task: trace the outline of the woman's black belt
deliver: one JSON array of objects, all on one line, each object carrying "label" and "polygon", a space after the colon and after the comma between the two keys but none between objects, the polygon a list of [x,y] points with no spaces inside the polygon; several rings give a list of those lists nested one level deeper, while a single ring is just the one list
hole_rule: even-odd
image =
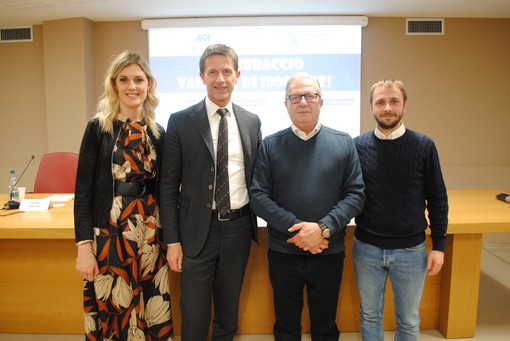
[{"label": "woman's black belt", "polygon": [[156,191],[156,182],[155,178],[150,180],[142,181],[140,180],[125,182],[117,180],[114,181],[114,192],[115,196],[122,196],[141,197],[148,194],[154,194]]}]

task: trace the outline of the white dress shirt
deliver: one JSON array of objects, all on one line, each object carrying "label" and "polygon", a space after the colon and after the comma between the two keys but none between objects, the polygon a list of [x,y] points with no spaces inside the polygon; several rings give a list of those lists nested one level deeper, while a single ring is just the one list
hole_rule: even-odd
[{"label": "white dress shirt", "polygon": [[374,133],[376,137],[382,140],[392,140],[396,139],[400,137],[404,134],[406,130],[404,125],[403,122],[402,122],[399,128],[398,128],[392,132],[388,135],[387,136],[378,129],[378,127],[375,128]]},{"label": "white dress shirt", "polygon": [[295,135],[302,139],[303,140],[308,140],[317,134],[320,129],[321,126],[320,123],[317,123],[317,124],[313,130],[308,134],[307,134],[301,130],[293,124],[291,124],[291,128]]},{"label": "white dress shirt", "polygon": [[[229,154],[228,163],[229,185],[231,204],[231,209],[238,209],[249,203],[248,191],[246,183],[244,157],[240,135],[234,111],[230,101],[225,108],[229,111],[226,115],[228,126],[228,150]],[[219,123],[221,116],[215,112],[220,108],[215,104],[206,96],[205,103],[210,126],[214,149],[214,154],[216,158]]]}]

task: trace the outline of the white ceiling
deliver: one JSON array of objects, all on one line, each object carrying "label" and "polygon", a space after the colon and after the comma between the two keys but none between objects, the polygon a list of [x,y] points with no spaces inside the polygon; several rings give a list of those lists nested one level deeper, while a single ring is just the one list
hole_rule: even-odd
[{"label": "white ceiling", "polygon": [[45,21],[67,18],[84,17],[94,21],[120,21],[161,18],[190,17],[256,16],[313,15],[357,15],[385,17],[430,17],[443,18],[454,17],[463,18],[467,17],[480,18],[510,18],[510,0],[323,0],[0,0],[0,28],[39,24]]}]

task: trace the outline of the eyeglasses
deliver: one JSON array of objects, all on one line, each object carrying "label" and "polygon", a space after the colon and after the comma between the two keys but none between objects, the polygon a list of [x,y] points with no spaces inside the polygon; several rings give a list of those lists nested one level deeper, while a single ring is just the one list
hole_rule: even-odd
[{"label": "eyeglasses", "polygon": [[320,97],[320,95],[316,93],[308,93],[306,94],[297,94],[287,95],[285,99],[290,101],[291,103],[296,104],[301,102],[303,97],[304,97],[306,102],[308,103],[312,103],[317,102]]}]

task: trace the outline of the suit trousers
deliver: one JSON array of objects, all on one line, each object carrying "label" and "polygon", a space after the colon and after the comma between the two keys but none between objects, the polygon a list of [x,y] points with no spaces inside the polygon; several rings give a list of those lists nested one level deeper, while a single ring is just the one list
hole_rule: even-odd
[{"label": "suit trousers", "polygon": [[214,308],[212,341],[231,341],[237,331],[240,294],[251,245],[252,229],[251,215],[247,215],[235,220],[225,221],[218,221],[217,216],[213,215],[211,221],[209,234],[204,246],[197,257],[187,257],[184,249],[183,270],[181,277],[181,299],[180,303],[182,318],[182,341],[202,341],[207,339],[211,318],[212,305]]}]

